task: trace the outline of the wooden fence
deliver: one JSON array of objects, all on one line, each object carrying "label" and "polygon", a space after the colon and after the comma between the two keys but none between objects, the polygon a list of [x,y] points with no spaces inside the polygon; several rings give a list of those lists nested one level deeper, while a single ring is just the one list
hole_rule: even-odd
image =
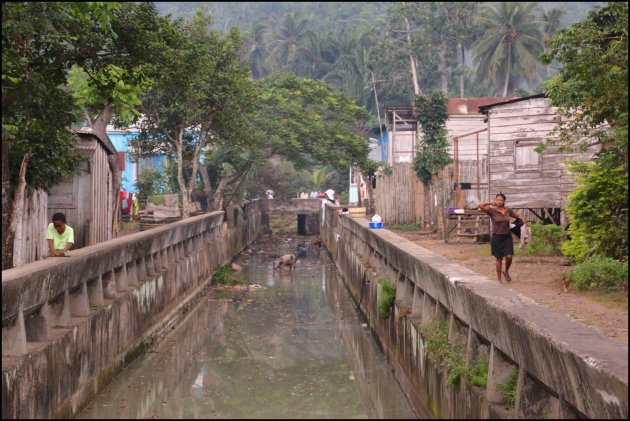
[{"label": "wooden fence", "polygon": [[18,222],[15,235],[13,251],[13,266],[16,267],[39,260],[47,256],[48,247],[45,238],[46,229],[48,224],[47,207],[47,193],[39,189],[25,196],[22,218]]}]

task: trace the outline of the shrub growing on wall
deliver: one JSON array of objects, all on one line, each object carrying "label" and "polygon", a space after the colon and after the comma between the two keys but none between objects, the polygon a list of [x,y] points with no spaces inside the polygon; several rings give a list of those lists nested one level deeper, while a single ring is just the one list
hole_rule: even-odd
[{"label": "shrub growing on wall", "polygon": [[379,286],[378,290],[377,299],[377,312],[381,318],[386,319],[390,317],[393,307],[395,299],[396,293],[396,284],[392,281],[385,277],[379,277],[377,281]]}]

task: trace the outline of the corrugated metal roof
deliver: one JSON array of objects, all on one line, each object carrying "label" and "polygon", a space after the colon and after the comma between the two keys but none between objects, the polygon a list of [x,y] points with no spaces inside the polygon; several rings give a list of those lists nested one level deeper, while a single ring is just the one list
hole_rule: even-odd
[{"label": "corrugated metal roof", "polygon": [[100,136],[89,127],[83,127],[79,129],[72,129],[73,132],[79,135],[86,135],[95,137],[108,152],[108,154],[116,154],[117,151],[111,142],[109,138],[102,139]]},{"label": "corrugated metal roof", "polygon": [[506,98],[502,98],[502,101],[490,104],[480,106],[479,108],[481,112],[481,113],[485,113],[487,109],[492,107],[493,106],[502,105],[515,102],[532,99],[532,98],[536,98],[547,97],[546,93],[538,93],[540,94],[536,94],[529,96],[524,97]]},{"label": "corrugated metal roof", "polygon": [[479,110],[480,107],[508,100],[512,100],[517,97],[482,97],[480,98],[448,98],[447,103],[448,111],[448,115],[458,115],[481,114]]}]

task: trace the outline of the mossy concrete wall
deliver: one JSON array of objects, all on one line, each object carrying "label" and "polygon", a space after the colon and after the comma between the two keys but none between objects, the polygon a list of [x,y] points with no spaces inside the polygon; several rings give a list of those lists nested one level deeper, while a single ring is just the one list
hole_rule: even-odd
[{"label": "mossy concrete wall", "polygon": [[[608,338],[596,331],[533,301],[505,285],[501,285],[425,249],[387,230],[368,229],[368,220],[336,215],[336,207],[326,205],[321,233],[340,273],[392,364],[399,380],[413,405],[418,408],[426,405],[439,418],[628,418],[628,349],[626,345]],[[452,386],[446,382],[451,369],[435,360],[428,350],[426,338],[420,333],[421,327],[435,318],[448,325],[447,346],[460,347],[466,366],[473,367],[485,359],[489,364],[486,387],[473,386],[464,376]],[[377,279],[383,275],[397,284],[393,314],[387,320],[377,316],[378,289]],[[514,372],[517,376],[514,405],[509,405],[500,388]]]},{"label": "mossy concrete wall", "polygon": [[73,251],[70,257],[47,259],[2,272],[2,418],[72,418],[127,364],[143,351],[146,345],[181,316],[202,297],[216,268],[227,263],[248,244],[255,239],[261,228],[261,214],[257,201],[236,210],[229,208],[227,222],[223,212],[213,212]]}]

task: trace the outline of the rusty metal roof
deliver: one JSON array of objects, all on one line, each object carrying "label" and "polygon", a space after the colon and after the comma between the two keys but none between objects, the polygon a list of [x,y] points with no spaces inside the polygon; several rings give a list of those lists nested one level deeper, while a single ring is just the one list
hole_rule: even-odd
[{"label": "rusty metal roof", "polygon": [[110,154],[116,154],[117,152],[115,148],[110,139],[106,137],[105,139],[101,138],[92,128],[88,127],[83,127],[79,129],[74,129],[71,131],[79,135],[85,135],[92,136],[97,139],[106,150]]},{"label": "rusty metal roof", "polygon": [[462,115],[481,114],[479,107],[500,102],[503,102],[515,99],[517,97],[483,97],[479,98],[448,98],[447,103],[448,111],[448,115]]}]

